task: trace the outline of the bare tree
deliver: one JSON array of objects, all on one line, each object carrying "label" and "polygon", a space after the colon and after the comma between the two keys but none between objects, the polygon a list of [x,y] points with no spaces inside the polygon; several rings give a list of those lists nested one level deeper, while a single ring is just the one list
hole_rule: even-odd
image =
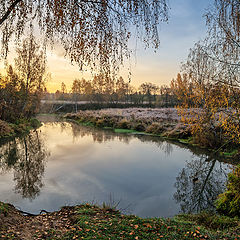
[{"label": "bare tree", "polygon": [[[142,83],[139,88],[139,90],[140,90],[142,94],[146,96],[148,100],[148,102],[151,106],[152,103],[152,100],[156,101],[156,94],[158,90],[158,88],[155,84],[148,82],[144,83]],[[153,100],[152,98],[153,96]]]},{"label": "bare tree", "polygon": [[44,89],[47,78],[46,73],[46,59],[45,52],[40,47],[40,46],[35,39],[32,34],[28,38],[24,39],[22,46],[18,47],[16,50],[15,67],[20,79],[21,79],[23,85],[27,95],[32,92],[35,92],[36,90],[40,91]]},{"label": "bare tree", "polygon": [[[23,97],[23,105],[22,110],[27,116],[32,114],[31,108],[36,108],[38,104],[37,105],[33,104],[34,98],[38,103],[40,100],[39,94],[44,91],[45,86],[48,76],[46,73],[46,58],[44,50],[40,46],[35,39],[32,34],[28,38],[24,39],[23,44],[16,49],[17,55],[15,59],[15,68],[21,82],[21,90],[24,92]],[[35,110],[32,111],[35,112]]]}]

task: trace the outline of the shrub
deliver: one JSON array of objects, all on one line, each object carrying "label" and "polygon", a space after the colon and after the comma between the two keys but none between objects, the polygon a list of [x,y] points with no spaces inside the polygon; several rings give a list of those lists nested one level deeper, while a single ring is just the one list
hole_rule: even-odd
[{"label": "shrub", "polygon": [[[171,138],[184,139],[191,137],[191,135],[190,131],[186,128],[184,124],[180,123],[178,123],[174,128],[174,125],[167,126],[169,127],[167,128],[171,130],[167,130],[164,134],[166,136]],[[166,128],[165,126],[167,125],[163,126]]]},{"label": "shrub", "polygon": [[125,129],[131,129],[131,125],[129,121],[128,120],[124,118],[125,119],[120,120],[117,125],[118,128]]},{"label": "shrub", "polygon": [[149,133],[157,134],[161,134],[163,131],[164,130],[162,124],[156,123],[157,122],[153,123],[146,128],[146,132]]},{"label": "shrub", "polygon": [[108,119],[109,127],[116,127],[118,122],[118,118],[114,117],[109,117]]},{"label": "shrub", "polygon": [[233,172],[228,175],[228,182],[226,191],[222,194],[219,195],[219,197],[216,202],[216,207],[218,212],[225,215],[233,217],[238,216],[236,217],[240,217],[240,165],[238,165],[233,171]]},{"label": "shrub", "polygon": [[8,124],[4,121],[0,120],[0,137],[9,136],[13,133],[13,129],[8,125],[10,124]]},{"label": "shrub", "polygon": [[145,124],[141,122],[137,122],[134,126],[134,130],[139,131],[140,131],[144,132],[146,129],[146,125]]},{"label": "shrub", "polygon": [[34,118],[30,120],[30,123],[31,127],[35,128],[39,128],[37,127],[41,126],[41,123],[36,119]]},{"label": "shrub", "polygon": [[191,127],[191,132],[193,136],[194,143],[198,144],[203,147],[208,148],[217,148],[223,144],[223,138],[222,129],[218,126],[209,126],[208,124],[204,124],[198,123],[200,124],[193,124]]},{"label": "shrub", "polygon": [[105,126],[105,122],[104,119],[98,119],[95,123],[96,127],[104,127]]}]

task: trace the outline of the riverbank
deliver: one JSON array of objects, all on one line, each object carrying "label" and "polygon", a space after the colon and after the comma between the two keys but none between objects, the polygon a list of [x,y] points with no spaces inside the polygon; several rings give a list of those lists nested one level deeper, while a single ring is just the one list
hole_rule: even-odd
[{"label": "riverbank", "polygon": [[18,240],[33,239],[120,239],[201,239],[240,239],[240,220],[204,213],[196,215],[180,215],[170,219],[160,218],[141,218],[132,215],[130,216],[121,214],[120,212],[107,206],[101,207],[90,205],[88,204],[62,208],[58,211],[50,213],[46,213],[35,216],[25,216],[12,205],[6,204],[0,202],[0,239],[14,239]]},{"label": "riverbank", "polygon": [[[178,110],[174,108],[161,108],[157,109],[145,108],[127,108],[125,109],[110,109],[94,110],[80,111],[76,113],[69,113],[65,115],[66,119],[70,120],[82,125],[103,128],[113,129],[117,133],[144,134],[158,136],[167,139],[176,141],[190,146],[194,146],[202,148],[207,148],[202,146],[196,141],[192,135],[190,126],[181,121],[181,117],[178,113]],[[214,146],[217,148],[208,148],[209,151],[216,152],[221,156],[225,158],[238,159],[239,157],[239,146],[230,142],[219,149],[219,146]]]},{"label": "riverbank", "polygon": [[27,133],[29,133],[29,131],[35,128],[37,128],[41,126],[41,124],[37,119],[33,118],[29,120],[23,119],[16,121],[16,123],[9,123],[5,121],[0,120],[0,140],[4,139],[11,138]]},{"label": "riverbank", "polygon": [[[85,123],[86,125],[90,125],[98,127],[107,127],[115,129],[123,129],[130,131],[122,131],[125,132],[131,132],[135,131],[158,135],[163,137],[174,138],[186,138],[190,136],[190,130],[187,126],[180,122],[181,118],[178,114],[176,109],[172,108],[167,109],[165,108],[160,109],[142,108],[128,108],[124,109],[109,109],[80,111],[74,114],[70,113],[66,114],[65,118],[74,120],[80,123]],[[117,132],[122,132],[119,130],[117,130]]]}]

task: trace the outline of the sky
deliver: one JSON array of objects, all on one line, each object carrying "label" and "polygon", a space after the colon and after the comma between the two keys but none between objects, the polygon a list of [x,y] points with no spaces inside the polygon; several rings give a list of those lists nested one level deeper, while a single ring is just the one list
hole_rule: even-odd
[{"label": "sky", "polygon": [[[180,69],[181,63],[186,60],[189,50],[196,42],[204,38],[206,31],[205,20],[203,16],[206,8],[214,1],[212,0],[168,0],[170,8],[168,23],[162,23],[160,27],[160,48],[155,52],[151,49],[146,50],[140,42],[137,44],[135,56],[131,59],[131,85],[138,86],[144,82],[151,82],[161,86],[162,85],[168,85],[173,78],[175,78]],[[62,81],[66,84],[68,92],[70,90],[73,80],[77,78],[81,79],[83,77],[90,80],[92,77],[90,73],[84,73],[80,72],[78,66],[71,65],[70,61],[64,57],[64,52],[59,47],[55,50],[48,51],[48,72],[51,73],[51,79],[47,85],[49,91],[54,92],[61,87]],[[122,68],[119,74],[127,81],[128,71],[129,64]]]}]

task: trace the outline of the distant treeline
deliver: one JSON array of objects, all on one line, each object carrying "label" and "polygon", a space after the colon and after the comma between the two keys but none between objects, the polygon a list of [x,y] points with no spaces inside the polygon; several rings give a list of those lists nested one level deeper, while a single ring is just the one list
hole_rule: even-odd
[{"label": "distant treeline", "polygon": [[[91,80],[81,79],[75,79],[69,92],[67,89],[65,83],[61,83],[61,89],[56,91],[55,93],[51,93],[45,92],[43,100],[47,100],[58,101],[60,100],[65,101],[70,101],[83,106],[83,102],[90,106],[94,106],[98,109],[100,105],[107,107],[136,106],[164,107],[172,107],[176,105],[177,99],[173,92],[171,88],[165,85],[161,86],[157,86],[157,85],[149,82],[143,83],[138,87],[134,87],[128,82],[127,82],[121,77],[114,79],[100,74],[96,76]],[[81,110],[83,108],[80,106]]]}]

